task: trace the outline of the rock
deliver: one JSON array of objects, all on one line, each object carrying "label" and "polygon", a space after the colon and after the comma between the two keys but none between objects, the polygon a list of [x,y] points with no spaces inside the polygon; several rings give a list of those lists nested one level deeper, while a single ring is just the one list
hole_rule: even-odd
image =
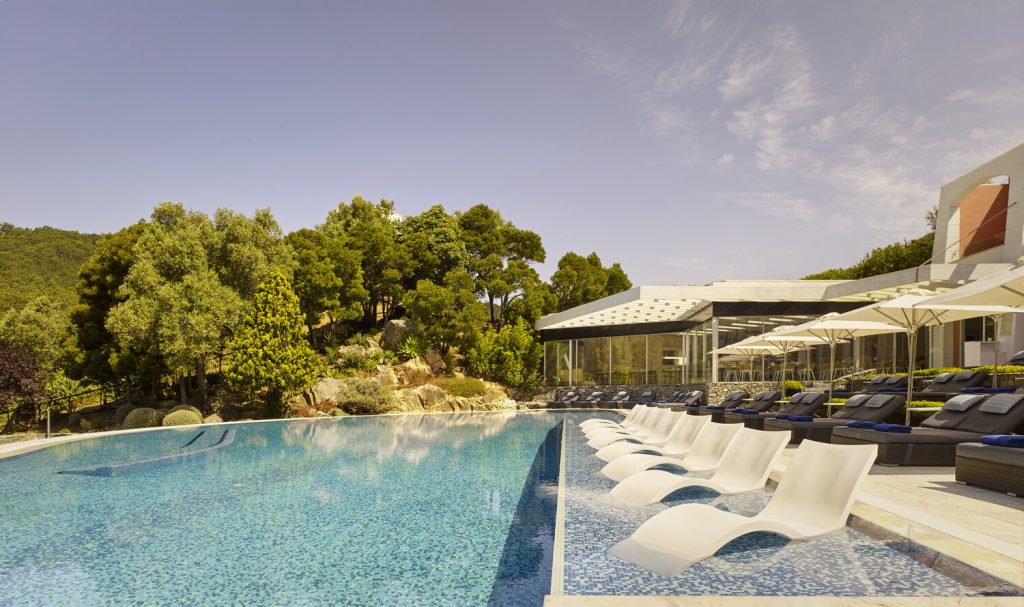
[{"label": "rock", "polygon": [[426,362],[429,366],[432,372],[436,374],[444,372],[447,367],[440,353],[432,348],[428,348],[426,354]]},{"label": "rock", "polygon": [[378,382],[387,387],[395,387],[399,385],[399,377],[393,368],[388,365],[378,365],[376,378]]},{"label": "rock", "polygon": [[203,423],[221,423],[224,421],[219,414],[211,414],[203,419]]},{"label": "rock", "polygon": [[365,346],[359,345],[345,345],[338,348],[337,353],[339,362],[349,356],[371,357],[380,355],[383,351],[380,347],[374,344],[370,344]]},{"label": "rock", "polygon": [[405,362],[394,368],[401,385],[414,385],[421,384],[429,380],[432,376],[431,368],[423,358],[417,357]]},{"label": "rock", "polygon": [[419,334],[419,327],[414,321],[405,319],[389,320],[384,326],[380,343],[385,349],[395,350],[403,340],[411,336],[415,336]]},{"label": "rock", "polygon": [[414,389],[407,388],[395,391],[392,396],[391,401],[392,412],[414,412],[423,410],[422,402],[419,396]]},{"label": "rock", "polygon": [[311,400],[313,404],[332,402],[334,397],[344,384],[345,380],[324,377],[319,379],[314,385],[307,390],[307,400]]},{"label": "rock", "polygon": [[451,398],[446,391],[442,388],[433,384],[425,384],[415,388],[413,391],[419,398],[425,411],[454,411]]}]

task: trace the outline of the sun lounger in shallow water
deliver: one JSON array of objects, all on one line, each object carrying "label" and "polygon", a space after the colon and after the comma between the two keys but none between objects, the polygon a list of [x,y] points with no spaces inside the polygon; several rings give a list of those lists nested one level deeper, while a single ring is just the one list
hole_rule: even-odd
[{"label": "sun lounger in shallow water", "polygon": [[606,423],[595,423],[582,428],[582,430],[587,437],[591,439],[603,434],[616,433],[633,433],[641,431],[647,426],[655,421],[660,414],[664,413],[665,410],[650,406],[637,406],[643,409],[631,419],[627,418],[622,424],[617,424],[608,420],[593,420]]},{"label": "sun lounger in shallow water", "polygon": [[663,440],[671,430],[677,416],[683,414],[679,412],[673,412],[669,410],[652,407],[654,411],[646,417],[641,424],[628,430],[604,430],[587,433],[588,439],[588,445],[595,449],[599,449],[615,442],[625,440],[632,440],[638,442],[652,440]]},{"label": "sun lounger in shallow water", "polygon": [[700,487],[710,489],[721,494],[732,494],[755,490],[764,486],[774,463],[789,442],[788,434],[780,432],[766,432],[743,427],[730,443],[723,456],[721,465],[712,477],[708,479],[687,477],[663,470],[648,470],[629,476],[617,485],[602,501],[611,505],[630,510],[638,509],[661,500],[675,491],[688,487]]},{"label": "sun lounger in shallow water", "polygon": [[617,458],[602,468],[601,473],[612,480],[621,481],[638,472],[659,466],[668,466],[680,468],[690,472],[714,470],[719,467],[725,452],[733,440],[744,427],[737,424],[721,424],[710,422],[702,428],[695,439],[691,449],[683,458],[670,457],[637,453],[628,454]]},{"label": "sun lounger in shallow water", "polygon": [[621,428],[629,425],[647,406],[645,405],[637,405],[630,410],[621,423],[616,422],[612,420],[601,418],[593,418],[585,420],[579,423],[580,427],[585,430],[592,428],[603,427],[610,427]]},{"label": "sun lounger in shallow water", "polygon": [[712,420],[709,416],[702,416],[682,415],[678,420],[665,441],[656,444],[644,442],[632,442],[622,441],[613,443],[599,450],[594,454],[599,458],[608,462],[627,454],[640,452],[673,457],[683,457],[690,449],[697,435],[704,426]]},{"label": "sun lounger in shallow water", "polygon": [[644,523],[628,538],[609,549],[610,556],[638,565],[662,576],[675,576],[694,564],[711,556],[732,540],[752,532],[772,532],[798,541],[837,533],[844,529],[858,488],[868,472],[877,453],[876,445],[835,445],[806,440],[801,444],[767,506],[757,516],[747,517],[702,504],[686,504],[664,510]]}]

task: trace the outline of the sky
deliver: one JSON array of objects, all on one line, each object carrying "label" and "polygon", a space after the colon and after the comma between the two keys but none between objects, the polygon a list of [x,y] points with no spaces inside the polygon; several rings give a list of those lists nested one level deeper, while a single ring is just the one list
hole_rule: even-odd
[{"label": "sky", "polygon": [[937,201],[941,185],[1024,141],[1024,3],[1013,1],[710,2],[500,1],[367,2],[148,0],[0,0],[0,220],[27,227],[46,226],[107,233],[146,217],[155,203],[172,200],[197,210],[271,208],[284,230],[317,225],[336,204],[355,195],[393,200],[403,216],[439,203],[456,210],[485,202],[518,226],[540,233],[548,255],[539,271],[547,278],[564,252],[597,253],[605,263],[620,262],[635,284],[703,284],[714,280],[790,278],[855,262],[872,248],[926,233],[925,214]]}]

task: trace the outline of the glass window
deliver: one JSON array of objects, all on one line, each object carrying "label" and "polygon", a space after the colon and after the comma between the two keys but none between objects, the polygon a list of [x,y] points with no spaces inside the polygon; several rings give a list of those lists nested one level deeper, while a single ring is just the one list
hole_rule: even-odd
[{"label": "glass window", "polygon": [[545,383],[549,386],[562,386],[571,384],[569,375],[570,365],[569,347],[570,343],[567,339],[560,341],[545,342]]},{"label": "glass window", "polygon": [[682,349],[682,335],[675,333],[670,334],[656,334],[647,336],[647,383],[658,384],[683,384],[682,369],[683,356]]},{"label": "glass window", "polygon": [[646,370],[646,356],[645,347],[646,337],[642,335],[634,336],[620,336],[611,338],[611,384],[639,384],[644,383],[644,377]]},{"label": "glass window", "polygon": [[576,355],[574,360],[575,368],[573,376],[573,380],[576,385],[588,386],[608,384],[609,372],[609,338],[592,338],[575,340],[576,346]]}]

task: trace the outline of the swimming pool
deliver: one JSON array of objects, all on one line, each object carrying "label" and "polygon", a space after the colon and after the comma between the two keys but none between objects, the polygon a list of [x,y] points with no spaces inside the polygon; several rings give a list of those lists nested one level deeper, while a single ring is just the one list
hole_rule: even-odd
[{"label": "swimming pool", "polygon": [[[281,421],[160,430],[76,441],[0,460],[0,605],[521,605],[540,605],[550,586],[562,415],[553,413],[470,413]],[[179,462],[158,459],[202,450],[200,454]],[[108,472],[113,465],[145,461],[142,466]]]}]

